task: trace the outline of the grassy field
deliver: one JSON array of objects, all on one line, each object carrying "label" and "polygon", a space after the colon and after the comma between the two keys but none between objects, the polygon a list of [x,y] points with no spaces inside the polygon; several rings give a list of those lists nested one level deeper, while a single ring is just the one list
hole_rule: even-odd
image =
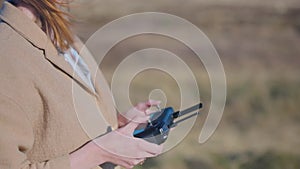
[{"label": "grassy field", "polygon": [[[287,1],[278,1],[274,0],[242,2],[235,0],[212,1],[200,0],[189,0],[184,2],[176,0],[169,0],[163,1],[117,0],[103,1],[91,0],[87,1],[77,1],[70,11],[80,19],[74,21],[75,30],[83,41],[87,40],[90,35],[96,30],[107,23],[122,16],[138,12],[153,11],[170,13],[185,18],[197,26],[208,36],[215,46],[223,63],[227,79],[227,103],[221,123],[212,138],[207,142],[201,145],[197,142],[200,131],[208,111],[207,106],[203,111],[189,135],[176,147],[170,151],[154,159],[147,160],[145,164],[135,168],[153,168],[170,169],[174,168],[187,169],[300,169],[300,115],[300,47],[300,2],[291,0]],[[117,65],[128,55],[137,50],[150,47],[166,49],[175,53],[183,59],[191,68],[196,75],[202,101],[209,106],[211,92],[208,76],[200,60],[188,49],[174,40],[153,35],[145,35],[128,39],[115,46],[105,58],[100,66],[109,82]],[[177,106],[180,100],[174,80],[156,71],[149,71],[136,77],[130,88],[132,102],[137,102],[148,98],[149,91],[156,87],[158,81],[167,95],[169,105]]]}]

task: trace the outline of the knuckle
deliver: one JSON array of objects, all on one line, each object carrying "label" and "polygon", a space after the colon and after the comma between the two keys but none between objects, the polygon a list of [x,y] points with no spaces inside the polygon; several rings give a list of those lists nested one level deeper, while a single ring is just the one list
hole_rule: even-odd
[{"label": "knuckle", "polygon": [[142,161],[138,160],[134,160],[133,163],[133,165],[137,165]]},{"label": "knuckle", "polygon": [[137,104],[137,107],[140,108],[144,106],[146,104],[143,102],[141,102]]},{"label": "knuckle", "polygon": [[128,164],[125,166],[124,167],[128,169],[131,169],[135,166],[132,164]]},{"label": "knuckle", "polygon": [[152,149],[154,154],[156,154],[157,155],[162,153],[163,149],[163,147],[159,145],[153,145],[153,149]]},{"label": "knuckle", "polygon": [[141,140],[137,140],[136,144],[138,149],[139,149],[139,150],[144,148],[144,146],[145,146]]}]

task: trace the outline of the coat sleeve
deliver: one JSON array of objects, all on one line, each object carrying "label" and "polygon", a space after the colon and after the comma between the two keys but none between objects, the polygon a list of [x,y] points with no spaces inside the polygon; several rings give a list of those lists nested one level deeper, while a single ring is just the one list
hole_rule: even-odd
[{"label": "coat sleeve", "polygon": [[37,163],[32,163],[28,160],[26,155],[31,149],[34,142],[34,136],[31,124],[26,114],[22,109],[15,101],[8,97],[0,94],[0,149],[0,168],[3,169],[70,169],[70,163],[69,154],[64,155],[60,157]]}]

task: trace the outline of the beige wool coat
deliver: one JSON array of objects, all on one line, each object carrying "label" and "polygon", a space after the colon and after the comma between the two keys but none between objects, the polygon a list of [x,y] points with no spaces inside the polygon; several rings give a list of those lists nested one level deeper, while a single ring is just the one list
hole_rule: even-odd
[{"label": "beige wool coat", "polygon": [[91,139],[105,133],[108,126],[115,128],[117,127],[117,122],[116,113],[113,104],[113,100],[103,76],[100,71],[97,71],[97,66],[88,51],[80,48],[82,44],[78,41],[74,45],[85,61],[90,69],[96,91],[94,92],[76,75],[71,67],[57,51],[50,40],[37,24],[32,21],[19,10],[8,2],[3,2],[0,14],[0,114],[0,169],[70,169],[69,153],[75,150]]}]

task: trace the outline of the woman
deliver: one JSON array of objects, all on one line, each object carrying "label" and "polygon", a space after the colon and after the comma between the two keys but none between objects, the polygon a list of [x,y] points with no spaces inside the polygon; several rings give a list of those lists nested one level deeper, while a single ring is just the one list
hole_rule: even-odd
[{"label": "woman", "polygon": [[[133,137],[132,134],[135,128],[141,123],[147,121],[148,117],[146,111],[150,106],[158,104],[155,100],[142,103],[126,113],[134,120],[115,114],[111,97],[104,79],[99,71],[94,78],[95,69],[91,66],[93,62],[91,57],[87,54],[80,55],[80,43],[70,30],[68,21],[65,13],[61,11],[62,7],[67,7],[67,3],[54,0],[10,0],[3,3],[0,12],[0,58],[0,75],[1,79],[0,88],[0,168],[25,169],[86,169],[93,168],[108,163],[130,168],[142,162],[148,157],[156,156],[161,152],[162,147]],[[82,122],[77,117],[84,111],[84,116],[88,117],[90,112],[95,113],[97,104],[107,124],[97,121],[97,127],[92,127],[93,134],[86,133],[86,129],[90,130],[89,126],[82,127]],[[73,102],[73,87],[80,93],[81,101],[75,106]],[[110,127],[114,130],[105,134],[105,127]],[[85,118],[89,120],[94,118]]]}]

